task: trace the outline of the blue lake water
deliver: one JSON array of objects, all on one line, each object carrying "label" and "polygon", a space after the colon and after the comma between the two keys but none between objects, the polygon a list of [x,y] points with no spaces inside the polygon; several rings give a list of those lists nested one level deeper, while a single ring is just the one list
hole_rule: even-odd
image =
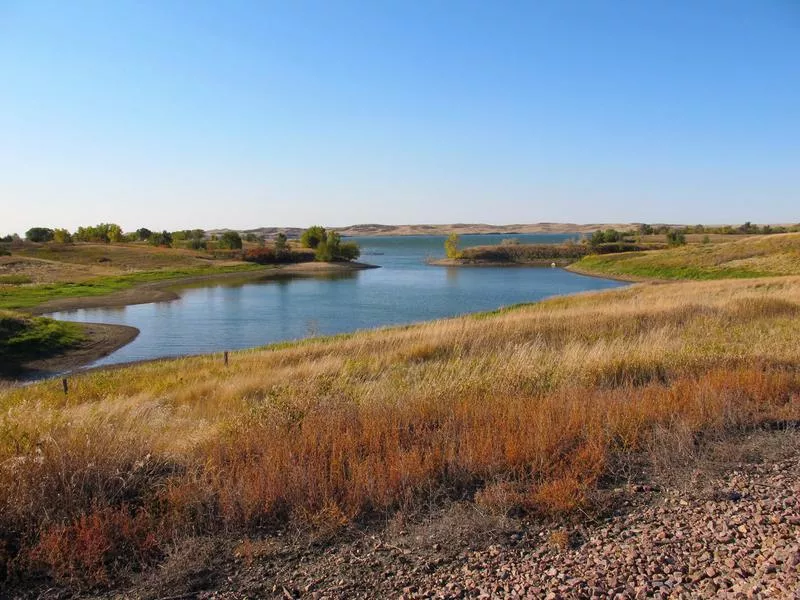
[{"label": "blue lake water", "polygon": [[[245,348],[311,336],[332,334],[388,325],[410,323],[493,309],[521,302],[530,302],[557,295],[619,287],[623,283],[579,275],[557,268],[511,267],[435,267],[426,264],[426,259],[444,257],[444,236],[350,238],[362,247],[361,261],[377,265],[381,268],[343,274],[262,279],[233,284],[229,282],[184,289],[178,300],[117,308],[84,309],[54,313],[55,318],[77,321],[122,324],[137,327],[141,332],[133,342],[97,362],[93,366],[147,359]],[[554,243],[576,236],[533,234],[529,235],[466,235],[461,237],[462,247],[499,243],[503,238],[515,237],[522,243]]]}]

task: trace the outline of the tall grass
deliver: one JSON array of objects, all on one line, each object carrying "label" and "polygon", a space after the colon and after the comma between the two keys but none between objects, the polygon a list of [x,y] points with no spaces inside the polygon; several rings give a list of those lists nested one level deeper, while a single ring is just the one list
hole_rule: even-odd
[{"label": "tall grass", "polygon": [[656,432],[674,431],[692,435],[724,432],[768,421],[800,419],[800,278],[652,285],[546,301],[478,317],[467,317],[231,354],[229,365],[212,355],[87,374],[73,379],[68,397],[52,381],[0,393],[0,555],[8,568],[24,575],[42,570],[65,581],[105,584],[123,567],[142,567],[158,559],[167,543],[188,535],[294,527],[330,529],[374,515],[386,515],[432,498],[470,498],[484,506],[518,507],[536,514],[560,515],[591,506],[597,488],[621,458],[647,451]]}]

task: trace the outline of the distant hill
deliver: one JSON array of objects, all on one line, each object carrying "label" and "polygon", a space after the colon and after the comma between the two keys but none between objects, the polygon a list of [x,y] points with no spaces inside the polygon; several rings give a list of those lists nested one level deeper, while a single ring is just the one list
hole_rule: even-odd
[{"label": "distant hill", "polygon": [[[544,223],[499,225],[483,224],[426,224],[406,225],[358,224],[345,227],[331,228],[344,236],[395,236],[418,235],[446,235],[452,232],[463,234],[515,234],[538,233],[588,233],[601,229],[613,228],[620,230],[636,229],[640,223],[599,223],[583,224],[542,222]],[[250,233],[269,238],[282,231],[290,238],[298,238],[304,228],[288,227],[261,227],[252,229],[238,230],[242,233]],[[220,234],[228,229],[208,230],[208,234]]]}]

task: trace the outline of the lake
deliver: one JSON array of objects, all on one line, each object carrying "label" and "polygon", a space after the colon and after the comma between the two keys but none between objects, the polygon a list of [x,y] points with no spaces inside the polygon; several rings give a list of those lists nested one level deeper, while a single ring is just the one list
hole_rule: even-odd
[{"label": "lake", "polygon": [[[490,310],[521,302],[530,302],[557,295],[620,287],[624,283],[579,275],[557,268],[515,267],[440,267],[426,265],[426,259],[444,257],[444,236],[347,238],[362,246],[361,261],[383,267],[341,274],[250,280],[244,283],[222,283],[182,289],[180,298],[173,301],[114,308],[83,309],[53,313],[54,318],[76,321],[123,324],[137,327],[141,332],[133,342],[91,365],[96,366],[139,360],[246,348],[275,342],[398,324],[404,324]],[[553,243],[576,237],[562,234],[529,234],[525,235],[466,235],[461,237],[461,247],[499,243],[502,239],[513,237],[524,243]]]}]

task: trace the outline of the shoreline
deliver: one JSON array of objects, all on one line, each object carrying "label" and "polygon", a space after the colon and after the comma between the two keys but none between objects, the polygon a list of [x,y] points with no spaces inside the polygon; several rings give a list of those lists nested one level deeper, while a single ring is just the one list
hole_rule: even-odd
[{"label": "shoreline", "polygon": [[446,258],[442,259],[430,260],[426,264],[430,266],[453,267],[518,267],[541,268],[552,268],[554,263],[557,268],[564,268],[571,264],[569,260],[563,259],[543,259],[539,261],[528,261],[524,262],[469,259],[451,259]]},{"label": "shoreline", "polygon": [[33,360],[23,363],[16,374],[0,374],[0,384],[7,384],[14,385],[51,378],[63,373],[71,372],[95,361],[107,356],[131,342],[139,335],[140,330],[135,327],[124,325],[100,323],[74,323],[80,326],[86,338],[79,343],[60,354],[46,358]]},{"label": "shoreline", "polygon": [[363,263],[322,263],[308,262],[248,271],[192,276],[145,283],[123,290],[106,295],[65,298],[46,301],[24,312],[34,315],[44,315],[58,312],[91,308],[123,307],[133,305],[173,301],[181,296],[173,289],[197,283],[240,279],[244,281],[289,275],[302,276],[312,276],[318,274],[349,272],[378,268],[380,266]]},{"label": "shoreline", "polygon": [[668,281],[649,278],[639,278],[632,276],[601,274],[578,268],[575,261],[563,259],[543,259],[539,261],[517,262],[491,261],[456,259],[445,259],[428,260],[428,266],[468,268],[494,267],[543,268],[559,268],[578,275],[628,283],[660,283]]},{"label": "shoreline", "polygon": [[[280,267],[272,267],[251,271],[186,277],[142,284],[133,288],[104,296],[67,298],[45,302],[28,312],[39,315],[56,312],[94,308],[119,307],[156,302],[167,302],[180,298],[180,287],[197,283],[234,280],[248,280],[288,276],[302,277],[323,274],[353,272],[381,267],[365,263],[321,263],[309,262]],[[0,383],[12,385],[51,378],[63,374],[73,374],[78,370],[118,350],[134,340],[140,332],[137,328],[124,325],[79,322],[64,320],[82,326],[87,339],[79,345],[57,356],[26,363],[18,376],[0,376]],[[439,259],[426,263],[432,266],[457,267],[476,267],[551,268],[551,262],[556,262],[557,267],[581,275],[630,283],[643,282],[582,272],[557,261],[544,261],[540,263],[508,263],[489,261],[463,263],[453,259]],[[97,369],[119,368],[160,360],[176,360],[196,355],[187,355],[140,360],[111,365],[98,366]]]},{"label": "shoreline", "polygon": [[[575,274],[580,275],[629,283],[665,283],[673,281],[673,280],[667,280],[632,276],[620,275],[616,274],[612,275],[597,273],[585,270],[575,266],[574,262],[562,268]],[[682,281],[680,280],[674,280],[675,281]]]},{"label": "shoreline", "polygon": [[[377,265],[356,262],[346,263],[323,263],[309,262],[280,267],[270,267],[252,271],[192,276],[147,283],[107,295],[58,299],[45,302],[25,312],[38,316],[64,311],[94,308],[112,308],[157,302],[168,302],[180,298],[179,288],[196,283],[234,280],[238,279],[244,281],[285,276],[310,277],[316,275],[353,272],[381,267]],[[58,355],[23,363],[18,373],[0,375],[0,384],[15,385],[26,382],[47,379],[66,373],[71,373],[112,353],[133,341],[141,332],[133,326],[101,323],[88,323],[63,320],[79,325],[86,337],[84,341]]]}]

